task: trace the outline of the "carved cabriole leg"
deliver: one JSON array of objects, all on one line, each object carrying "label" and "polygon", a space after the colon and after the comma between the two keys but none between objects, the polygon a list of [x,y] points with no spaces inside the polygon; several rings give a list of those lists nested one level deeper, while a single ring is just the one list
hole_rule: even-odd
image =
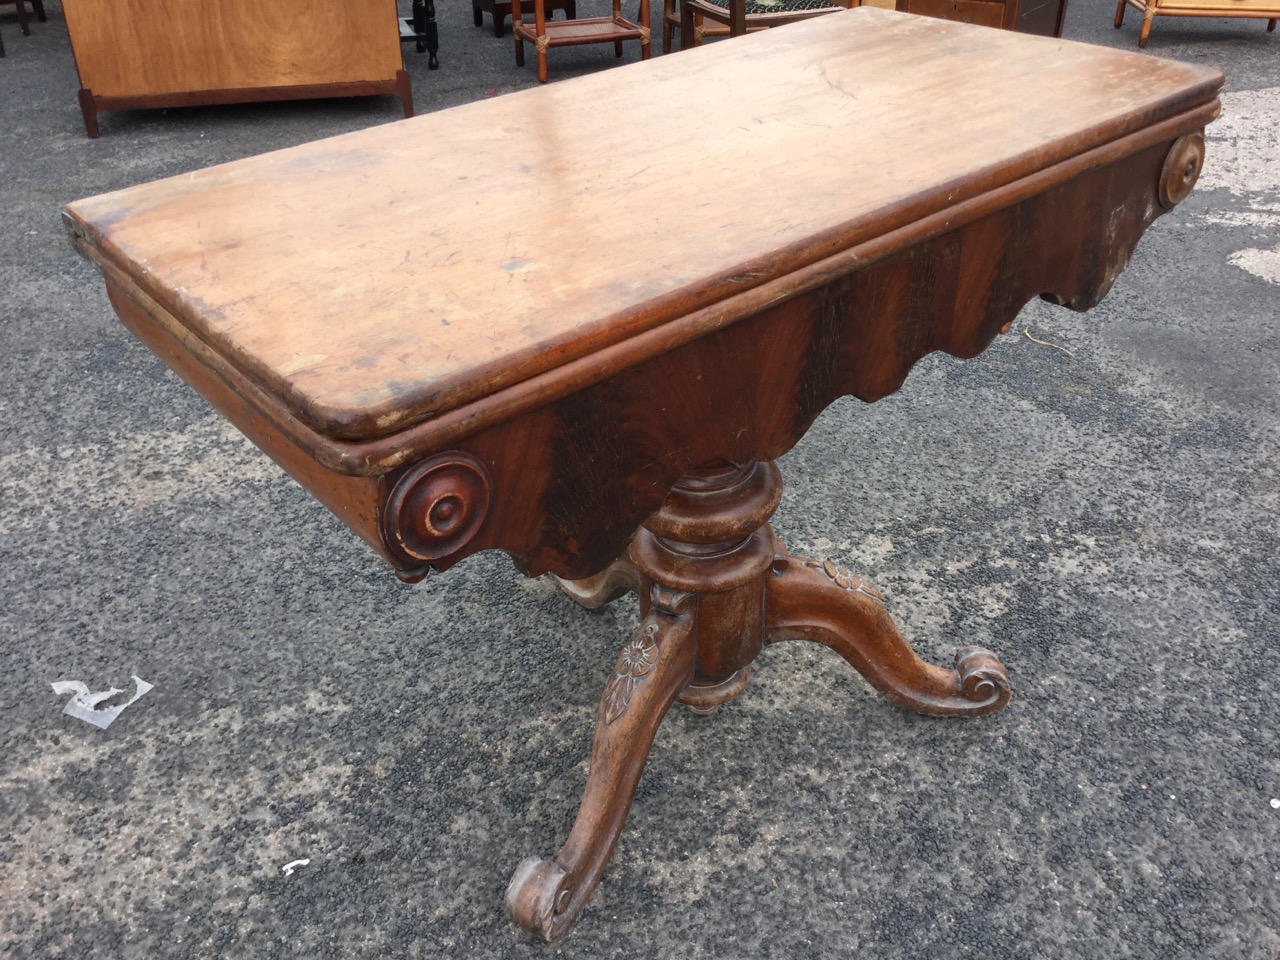
[{"label": "carved cabriole leg", "polygon": [[954,669],[943,669],[922,661],[900,634],[883,605],[883,595],[871,583],[829,561],[821,562],[794,555],[777,556],[767,583],[767,643],[798,639],[820,642],[840,654],[878,690],[902,706],[929,716],[979,716],[1000,710],[1010,700],[1011,690],[1007,673],[994,654],[978,646],[958,649]]},{"label": "carved cabriole leg", "polygon": [[562,591],[583,607],[590,609],[598,609],[630,592],[638,592],[640,588],[640,574],[628,555],[624,554],[599,573],[580,580],[566,580],[551,574],[552,579]]},{"label": "carved cabriole leg", "polygon": [[689,597],[681,597],[682,603],[673,610],[656,609],[647,615],[618,659],[600,703],[588,779],[580,809],[568,840],[553,862],[529,857],[516,868],[503,901],[508,917],[550,942],[561,937],[585,904],[610,857],[628,813],[633,794],[659,724],[678,693],[688,684],[694,673],[693,617],[688,608]]},{"label": "carved cabriole leg", "polygon": [[78,92],[78,100],[84,124],[88,138],[97,138],[99,134],[96,103],[92,91],[82,87]]},{"label": "carved cabriole leg", "polygon": [[767,521],[781,498],[781,480],[773,463],[725,465],[697,471],[681,479],[656,515],[638,532],[630,548],[631,567],[622,558],[594,578],[569,584],[571,596],[603,600],[609,577],[638,578],[643,621],[618,661],[600,704],[588,784],[571,836],[554,861],[529,858],[515,870],[504,901],[510,918],[550,941],[562,936],[582,908],[613,850],[657,727],[677,695],[705,713],[745,689],[750,664],[763,645],[764,580],[774,555],[774,542]]}]

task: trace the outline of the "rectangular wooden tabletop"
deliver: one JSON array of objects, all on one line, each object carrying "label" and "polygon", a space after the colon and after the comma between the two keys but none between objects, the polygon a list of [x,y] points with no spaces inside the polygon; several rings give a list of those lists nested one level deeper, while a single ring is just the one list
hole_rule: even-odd
[{"label": "rectangular wooden tabletop", "polygon": [[307,429],[341,441],[384,437],[630,339],[864,241],[1214,99],[1223,79],[1218,71],[1132,53],[860,7],[788,27],[224,165],[73,203],[66,213],[86,253],[125,275],[256,388],[280,399]]}]

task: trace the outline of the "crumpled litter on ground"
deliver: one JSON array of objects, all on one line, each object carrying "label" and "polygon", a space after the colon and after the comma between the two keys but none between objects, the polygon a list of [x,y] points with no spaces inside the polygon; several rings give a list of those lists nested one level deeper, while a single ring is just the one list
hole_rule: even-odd
[{"label": "crumpled litter on ground", "polygon": [[132,678],[137,690],[130,699],[122,704],[100,708],[96,705],[116,696],[125,691],[113,687],[106,691],[90,692],[86,684],[80,681],[60,681],[51,683],[52,691],[59,696],[75,694],[64,708],[63,713],[75,717],[91,724],[100,729],[105,729],[128,707],[155,686],[139,678],[135,674]]}]

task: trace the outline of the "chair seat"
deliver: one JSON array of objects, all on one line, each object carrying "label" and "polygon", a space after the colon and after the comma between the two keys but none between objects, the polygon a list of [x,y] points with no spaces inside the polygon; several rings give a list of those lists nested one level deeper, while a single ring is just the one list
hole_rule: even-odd
[{"label": "chair seat", "polygon": [[[843,9],[841,5],[834,3],[830,0],[745,0],[746,15],[761,15],[793,13],[803,11],[811,11]],[[730,0],[701,0],[700,6],[708,6],[720,8],[727,16],[731,5]]]}]

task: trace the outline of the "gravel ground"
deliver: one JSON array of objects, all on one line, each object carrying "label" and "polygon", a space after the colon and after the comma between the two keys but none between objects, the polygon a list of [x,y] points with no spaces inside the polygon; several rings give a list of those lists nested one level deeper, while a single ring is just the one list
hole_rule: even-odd
[{"label": "gravel ground", "polygon": [[[981,359],[923,361],[899,394],[872,406],[841,400],[781,463],[789,488],[775,525],[794,550],[838,558],[874,577],[921,654],[940,663],[968,642],[995,648],[1014,675],[1015,701],[999,716],[954,724],[896,710],[834,656],[817,648],[773,648],[760,662],[749,691],[708,722],[676,710],[662,727],[613,863],[575,929],[559,948],[536,944],[503,918],[500,896],[517,861],[557,850],[577,809],[601,684],[636,615],[630,601],[593,614],[570,605],[546,580],[524,581],[502,555],[480,555],[417,587],[402,585],[363,544],[211,411],[119,325],[91,268],[71,251],[58,221],[62,204],[83,196],[398,118],[394,98],[103,114],[101,139],[85,139],[75,99],[77,82],[58,0],[45,0],[51,18],[21,37],[11,9],[0,14],[8,56],[0,62],[0,632],[0,951],[10,958],[741,957],[1275,959],[1280,953],[1280,746],[1270,689],[1280,665],[1280,340],[1280,38],[1258,21],[1158,20],[1148,53],[1222,65],[1228,76],[1223,118],[1209,130],[1209,163],[1195,194],[1151,229],[1107,300],[1084,316],[1035,302]],[[440,0],[441,70],[406,48],[419,113],[535,84],[460,0]],[[156,685],[104,732],[63,714],[51,681],[127,686],[133,673]],[[1071,0],[1066,36],[1132,49],[1139,17],[1113,32],[1108,1]],[[554,50],[552,82],[614,65],[609,49]]]}]

